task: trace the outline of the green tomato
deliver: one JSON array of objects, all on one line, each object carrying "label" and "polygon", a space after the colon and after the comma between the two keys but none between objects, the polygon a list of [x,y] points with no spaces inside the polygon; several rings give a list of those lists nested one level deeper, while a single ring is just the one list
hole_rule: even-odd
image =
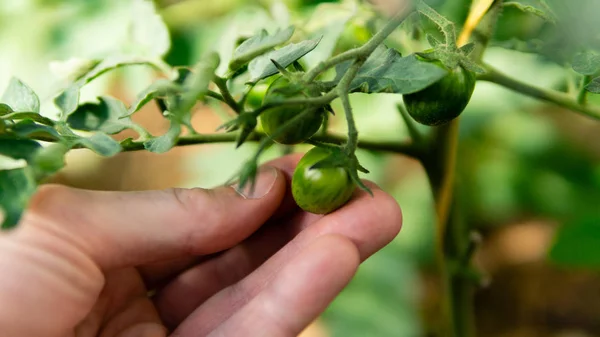
[{"label": "green tomato", "polygon": [[444,124],[449,122],[460,115],[467,105],[473,93],[476,81],[475,74],[458,65],[455,69],[448,69],[439,61],[427,61],[445,69],[449,72],[446,76],[422,90],[414,93],[403,95],[403,100],[407,110],[411,117],[416,121],[425,125],[432,126]]},{"label": "green tomato", "polygon": [[246,99],[246,103],[250,109],[254,110],[260,107],[261,106],[269,86],[266,84],[258,84],[250,91]]},{"label": "green tomato", "polygon": [[[302,143],[315,134],[319,129],[323,121],[324,109],[319,109],[305,117],[292,127],[284,132],[277,135],[275,133],[282,125],[304,111],[305,105],[298,105],[296,106],[281,106],[268,109],[261,113],[260,120],[262,127],[267,135],[280,144],[286,144],[290,145]],[[281,76],[274,81],[269,87],[265,96],[263,104],[266,104],[275,99],[288,98],[301,98],[306,97],[300,94],[288,97],[279,92],[275,92],[276,89],[288,87],[291,84],[287,78]]]},{"label": "green tomato", "polygon": [[292,179],[292,194],[299,207],[308,212],[318,214],[327,214],[343,206],[351,197],[356,187],[348,174],[344,168],[319,168],[309,169],[316,163],[330,155],[330,151],[326,149],[315,147],[306,153],[299,162],[294,172]]}]

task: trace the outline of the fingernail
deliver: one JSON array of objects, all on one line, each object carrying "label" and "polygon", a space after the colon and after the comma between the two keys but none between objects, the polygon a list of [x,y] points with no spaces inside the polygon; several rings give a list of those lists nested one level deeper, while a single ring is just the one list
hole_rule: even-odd
[{"label": "fingernail", "polygon": [[240,189],[237,183],[233,184],[232,186],[238,194],[247,199],[259,199],[263,197],[268,194],[273,187],[278,175],[278,171],[273,167],[265,166],[261,167],[256,178],[256,182],[253,189],[250,183],[246,184],[243,189]]}]

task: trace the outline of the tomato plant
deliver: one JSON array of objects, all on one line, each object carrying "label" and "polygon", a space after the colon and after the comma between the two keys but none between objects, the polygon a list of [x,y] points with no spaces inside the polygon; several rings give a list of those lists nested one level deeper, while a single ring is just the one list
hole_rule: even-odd
[{"label": "tomato plant", "polygon": [[[302,118],[291,128],[277,135],[277,130],[283,126],[288,121],[304,112],[307,107],[303,105],[299,104],[298,105],[274,107],[263,111],[260,116],[260,120],[265,133],[278,143],[291,145],[301,143],[305,141],[315,134],[319,129],[322,123],[325,111],[322,109],[318,109],[309,112],[306,116]],[[290,95],[277,91],[284,90],[290,85],[290,81],[286,78],[282,76],[274,81],[269,87],[264,97],[263,104],[267,104],[288,98],[300,98],[304,97],[302,94]]]},{"label": "tomato plant", "polygon": [[[40,0],[17,6],[0,5],[4,27],[0,39],[7,52],[0,54],[0,79],[7,85],[0,99],[0,220],[4,231],[18,226],[23,212],[39,186],[52,179],[63,179],[71,171],[94,165],[67,165],[67,154],[91,152],[111,160],[102,161],[94,177],[71,179],[79,184],[115,179],[115,185],[94,185],[97,189],[140,180],[137,171],[156,166],[145,163],[132,166],[133,178],[115,162],[136,151],[152,152],[170,164],[165,176],[176,170],[172,149],[180,146],[225,143],[213,151],[193,151],[195,180],[186,184],[214,185],[223,181],[204,181],[202,177],[237,178],[241,185],[253,185],[258,167],[267,157],[312,148],[304,155],[292,178],[292,193],[297,204],[309,213],[330,213],[347,203],[357,188],[370,192],[361,179],[372,179],[399,200],[406,214],[403,232],[391,246],[366,262],[368,291],[352,289],[327,317],[336,336],[510,336],[506,321],[521,322],[533,317],[562,317],[563,300],[536,306],[545,310],[513,319],[503,318],[521,310],[498,311],[522,302],[491,304],[482,299],[487,295],[508,298],[500,289],[485,290],[480,286],[504,271],[501,263],[485,255],[476,266],[473,256],[501,250],[531,236],[529,231],[508,241],[501,232],[515,223],[533,228],[541,222],[549,241],[522,244],[527,250],[501,254],[527,262],[531,256],[594,270],[600,268],[599,228],[600,174],[598,141],[600,113],[600,46],[597,26],[598,0],[529,0],[367,1],[358,0],[222,1],[115,0],[79,2]],[[564,322],[583,322],[585,314],[565,319],[514,327],[514,331],[528,331],[546,325],[539,335],[554,336],[579,327],[590,335],[600,335],[595,320],[576,328]],[[535,284],[558,284],[561,291],[540,291],[540,298],[569,291],[569,287],[540,278]],[[479,234],[491,239],[482,245]],[[397,289],[411,289],[410,297]],[[122,9],[131,5],[129,18]],[[46,66],[50,57],[61,59]],[[39,64],[31,64],[37,51]],[[120,174],[106,174],[113,167]],[[393,278],[382,281],[372,275]],[[423,292],[414,297],[412,288]]]},{"label": "tomato plant", "polygon": [[434,126],[447,123],[459,116],[468,104],[475,87],[476,79],[475,74],[465,69],[460,65],[453,69],[448,69],[440,62],[436,60],[433,63],[445,69],[449,73],[438,81],[429,86],[417,92],[403,95],[403,99],[407,110],[411,117],[416,121],[422,124],[430,126]]},{"label": "tomato plant", "polygon": [[313,168],[313,165],[328,157],[331,153],[327,149],[316,147],[307,152],[299,162],[294,172],[292,179],[292,194],[297,204],[306,211],[318,214],[327,214],[337,209],[346,203],[350,198],[355,188],[355,186],[346,170],[342,167]]}]

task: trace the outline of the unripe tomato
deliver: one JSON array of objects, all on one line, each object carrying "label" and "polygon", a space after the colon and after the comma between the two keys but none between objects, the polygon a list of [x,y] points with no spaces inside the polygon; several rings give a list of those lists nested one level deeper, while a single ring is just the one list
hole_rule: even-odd
[{"label": "unripe tomato", "polygon": [[266,84],[259,84],[254,87],[249,93],[246,100],[246,104],[253,110],[258,108],[261,106],[269,86]]},{"label": "unripe tomato", "polygon": [[439,125],[447,123],[460,115],[467,105],[473,93],[476,81],[475,74],[465,69],[460,65],[453,69],[448,69],[439,61],[428,61],[450,72],[443,78],[422,90],[414,93],[403,95],[403,99],[407,110],[411,117],[416,121],[422,124],[432,126]]},{"label": "unripe tomato", "polygon": [[343,206],[351,197],[356,186],[352,181],[345,169],[340,167],[332,168],[316,168],[310,169],[313,165],[330,155],[330,151],[319,147],[315,147],[306,153],[299,162],[294,172],[292,179],[292,194],[299,207],[308,212],[318,214],[327,214]]},{"label": "unripe tomato", "polygon": [[[302,143],[315,134],[319,129],[322,123],[325,110],[321,108],[306,116],[292,127],[279,135],[275,135],[275,132],[285,123],[299,114],[303,112],[306,107],[303,105],[291,106],[281,106],[268,109],[261,113],[260,120],[262,127],[267,135],[271,137],[276,142],[290,145]],[[300,94],[288,97],[279,92],[275,92],[276,89],[288,87],[290,83],[287,78],[281,76],[270,85],[265,96],[263,104],[266,104],[276,99],[287,98],[301,98],[306,97]]]}]

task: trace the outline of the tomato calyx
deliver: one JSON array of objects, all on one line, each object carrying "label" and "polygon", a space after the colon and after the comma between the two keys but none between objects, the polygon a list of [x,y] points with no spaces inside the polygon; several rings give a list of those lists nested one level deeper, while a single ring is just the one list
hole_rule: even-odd
[{"label": "tomato calyx", "polygon": [[217,128],[217,131],[225,129],[227,133],[238,130],[242,129],[236,141],[236,148],[240,147],[247,139],[250,135],[255,129],[258,123],[257,117],[254,112],[243,112],[238,115],[238,117],[230,121],[223,124]]},{"label": "tomato calyx", "polygon": [[358,172],[369,173],[369,171],[359,163],[358,159],[355,154],[348,154],[342,146],[320,143],[314,145],[325,148],[331,153],[328,156],[312,165],[309,169],[334,168],[340,167],[344,169],[355,184],[365,191],[372,195],[373,195],[372,191],[364,184],[358,175]]}]

